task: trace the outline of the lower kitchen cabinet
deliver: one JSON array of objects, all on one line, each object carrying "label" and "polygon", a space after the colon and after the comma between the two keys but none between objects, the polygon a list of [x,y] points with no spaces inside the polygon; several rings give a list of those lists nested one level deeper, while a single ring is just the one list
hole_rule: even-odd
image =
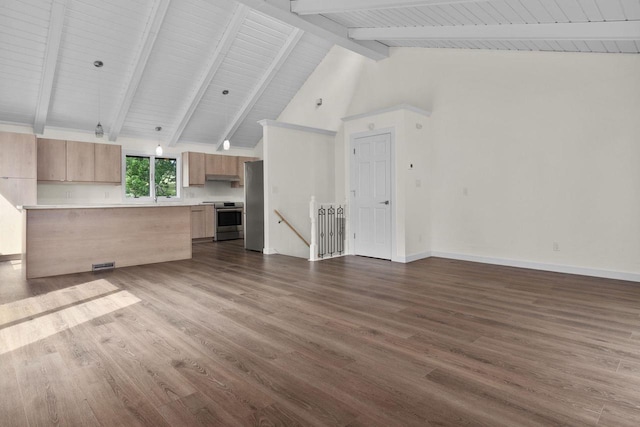
[{"label": "lower kitchen cabinet", "polygon": [[192,239],[209,238],[214,236],[214,228],[213,219],[214,215],[213,206],[199,206],[191,206],[191,221]]},{"label": "lower kitchen cabinet", "polygon": [[205,206],[205,237],[209,237],[213,238],[214,236],[214,207],[212,206]]}]

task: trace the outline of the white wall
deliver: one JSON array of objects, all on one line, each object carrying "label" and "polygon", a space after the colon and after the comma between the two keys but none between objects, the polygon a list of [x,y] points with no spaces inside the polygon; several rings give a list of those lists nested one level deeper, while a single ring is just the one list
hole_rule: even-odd
[{"label": "white wall", "polygon": [[310,241],[309,203],[313,195],[320,202],[333,202],[335,185],[333,178],[335,146],[334,142],[335,134],[328,135],[315,132],[292,129],[273,125],[264,125],[263,132],[265,194],[265,253],[277,253],[309,259],[309,248],[283,223],[278,223],[279,219],[274,213],[274,209],[279,211],[300,233],[306,240]]},{"label": "white wall", "polygon": [[[431,249],[438,255],[470,258],[490,262],[525,264],[535,267],[604,275],[640,279],[640,169],[637,165],[640,154],[640,55],[629,55],[396,48],[388,59],[377,62],[364,61],[357,79],[358,83],[346,116],[406,103],[431,111],[432,158],[422,159],[430,170],[431,212],[424,212],[426,222],[431,214]],[[335,83],[338,77],[329,70],[317,70],[310,80]],[[291,105],[305,105],[313,100],[295,98]],[[339,192],[346,179],[344,175],[336,177]],[[341,166],[341,152],[336,155],[338,170]],[[347,138],[339,128],[338,140]],[[559,251],[553,251],[554,241],[558,244]]]},{"label": "white wall", "polygon": [[[296,95],[278,117],[277,121],[336,131],[342,126],[341,119],[348,115],[348,110],[359,79],[365,64],[373,64],[373,61],[339,46],[334,46],[303,85]],[[322,105],[317,107],[316,102],[317,98],[322,98]]]},{"label": "white wall", "polygon": [[[45,183],[38,183],[37,201],[39,205],[80,204],[111,204],[128,203],[123,198],[123,190],[121,185],[99,184],[101,185],[63,183],[59,184]],[[162,141],[145,140],[121,137],[115,144],[121,145],[123,152],[128,151],[153,154],[158,143],[162,145],[165,155],[179,155],[183,152],[191,151],[229,155],[234,155],[256,157],[262,157],[261,145],[254,150],[233,149],[223,152],[215,152],[212,146],[204,144],[196,144],[180,143],[175,147],[169,147]],[[207,181],[204,187],[191,187],[182,189],[182,200],[196,204],[202,201],[244,201],[244,190],[240,188],[231,188],[229,182],[215,181]],[[111,143],[105,138],[99,139],[92,133],[75,132],[66,130],[46,129],[42,137],[46,138],[103,143]],[[23,126],[0,125],[0,130],[23,133],[32,133],[32,128]]]}]

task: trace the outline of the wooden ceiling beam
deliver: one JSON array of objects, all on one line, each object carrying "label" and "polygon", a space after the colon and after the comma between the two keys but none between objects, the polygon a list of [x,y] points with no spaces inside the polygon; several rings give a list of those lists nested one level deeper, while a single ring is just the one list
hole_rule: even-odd
[{"label": "wooden ceiling beam", "polygon": [[36,134],[43,134],[49,111],[60,47],[63,32],[66,9],[66,0],[58,2],[53,2],[50,17],[49,27],[42,75],[39,90],[38,100],[33,128]]},{"label": "wooden ceiling beam", "polygon": [[250,95],[234,117],[216,146],[216,150],[220,150],[225,139],[230,139],[237,130],[280,69],[298,43],[304,33],[302,30],[295,28],[293,30],[255,87]]},{"label": "wooden ceiling beam", "polygon": [[169,140],[168,146],[172,147],[176,145],[213,79],[227,55],[249,11],[245,5],[241,4],[237,6],[232,18],[227,26],[223,35],[215,50],[209,59],[204,73],[194,87],[193,93],[186,108],[180,116],[182,118]]},{"label": "wooden ceiling beam", "polygon": [[126,88],[118,106],[115,117],[110,123],[109,141],[116,141],[120,133],[140,83],[158,34],[166,15],[170,0],[155,0],[151,13],[151,18],[147,23],[142,39],[139,52],[136,56],[137,60],[130,75]]},{"label": "wooden ceiling beam", "polygon": [[291,11],[299,15],[325,14],[334,13],[340,13],[370,10],[391,9],[412,7],[433,6],[452,4],[485,2],[488,0],[296,0],[291,2]]},{"label": "wooden ceiling beam", "polygon": [[349,36],[357,40],[602,40],[640,40],[640,24],[636,21],[617,21],[611,22],[537,24],[487,25],[452,26],[397,27],[353,28],[349,29]]},{"label": "wooden ceiling beam", "polygon": [[385,45],[376,41],[361,41],[353,40],[348,37],[348,29],[341,25],[320,15],[301,16],[291,12],[290,0],[236,0],[247,6],[273,18],[338,45],[372,59],[379,60],[387,58],[389,54],[389,48]]}]

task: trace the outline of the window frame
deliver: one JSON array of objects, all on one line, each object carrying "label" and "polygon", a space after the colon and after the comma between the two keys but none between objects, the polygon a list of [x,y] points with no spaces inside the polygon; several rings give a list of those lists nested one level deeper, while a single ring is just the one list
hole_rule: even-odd
[{"label": "window frame", "polygon": [[[146,152],[123,150],[122,157],[122,191],[121,191],[123,203],[134,204],[144,204],[155,203],[154,199],[156,190],[155,185],[155,158],[168,159],[176,159],[176,196],[171,197],[159,196],[156,203],[163,203],[182,202],[182,187],[181,183],[182,179],[181,167],[182,163],[181,158],[181,154],[164,154],[158,157],[155,153],[151,154]],[[146,157],[150,159],[150,196],[146,197],[127,197],[126,192],[126,160],[127,156],[138,157]]]}]

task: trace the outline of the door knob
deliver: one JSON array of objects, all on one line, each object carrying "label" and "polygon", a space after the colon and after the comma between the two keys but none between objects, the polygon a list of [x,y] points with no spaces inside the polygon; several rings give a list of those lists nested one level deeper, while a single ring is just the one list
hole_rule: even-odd
[{"label": "door knob", "polygon": [[389,201],[387,199],[386,201],[380,202],[378,203],[382,204],[389,205]]}]

